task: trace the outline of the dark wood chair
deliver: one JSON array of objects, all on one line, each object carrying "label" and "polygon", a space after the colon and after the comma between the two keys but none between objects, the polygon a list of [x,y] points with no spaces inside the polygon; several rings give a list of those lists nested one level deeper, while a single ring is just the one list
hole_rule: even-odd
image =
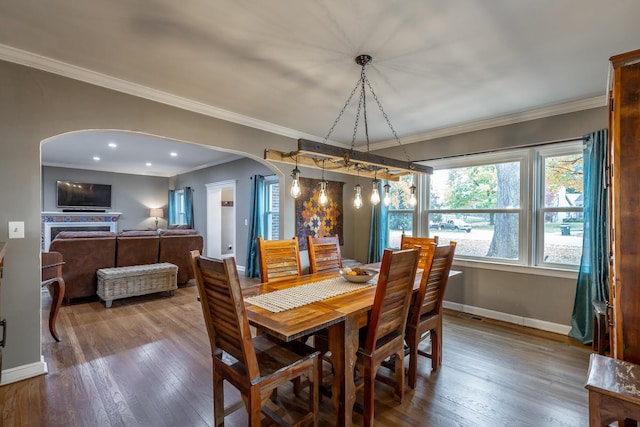
[{"label": "dark wood chair", "polygon": [[49,292],[52,297],[52,303],[49,316],[49,329],[52,336],[59,343],[61,340],[56,328],[56,319],[65,294],[65,284],[62,269],[64,263],[62,254],[58,252],[43,252],[41,255],[42,270],[41,277],[41,287],[47,287]]},{"label": "dark wood chair", "polygon": [[[456,243],[451,241],[449,245],[436,246],[432,243],[428,248],[427,263],[424,270],[419,289],[411,306],[407,324],[405,338],[408,346],[409,360],[409,369],[408,380],[410,388],[415,388],[417,377],[417,356],[421,355],[430,358],[432,362],[432,368],[435,372],[442,363],[442,304],[455,251]],[[428,336],[431,340],[431,354],[418,349],[419,343]]]},{"label": "dark wood chair", "polygon": [[338,235],[335,236],[315,238],[311,236],[307,236],[309,258],[310,264],[310,273],[314,273],[326,271],[335,270],[342,268],[342,262],[339,239]]},{"label": "dark wood chair", "polygon": [[374,382],[378,370],[383,361],[393,356],[395,360],[394,379],[387,381],[394,386],[397,397],[401,402],[404,396],[404,336],[405,328],[412,289],[415,278],[419,254],[417,249],[404,250],[393,252],[387,248],[384,252],[373,305],[370,313],[367,327],[361,331],[361,340],[357,355],[356,367],[362,377],[356,384],[357,389],[363,388],[363,411],[364,425],[369,426],[373,424],[374,414]]},{"label": "dark wood chair", "polygon": [[258,241],[258,249],[260,261],[260,276],[262,282],[276,281],[302,275],[299,247],[297,237],[286,240],[266,240],[259,236]]},{"label": "dark wood chair", "polygon": [[[281,410],[287,410],[299,420],[295,425],[318,424],[318,413],[319,407],[317,374],[318,370],[318,352],[298,341],[286,343],[264,334],[252,338],[234,258],[219,260],[201,257],[198,251],[191,251],[191,257],[212,353],[213,365],[213,393],[215,426],[223,426],[226,413],[238,409],[242,404],[224,408],[224,380],[239,390],[248,413],[250,426],[261,426],[261,414],[265,415],[273,422],[285,426],[284,417],[279,415]],[[278,386],[305,376],[309,379],[308,405],[290,405],[275,412],[270,406],[274,403],[269,399]]]},{"label": "dark wood chair", "polygon": [[419,245],[420,259],[419,257],[418,268],[424,269],[428,250],[428,246],[432,243],[438,244],[438,236],[430,237],[417,237],[407,236],[403,234],[401,237],[401,242],[400,249],[411,249]]}]

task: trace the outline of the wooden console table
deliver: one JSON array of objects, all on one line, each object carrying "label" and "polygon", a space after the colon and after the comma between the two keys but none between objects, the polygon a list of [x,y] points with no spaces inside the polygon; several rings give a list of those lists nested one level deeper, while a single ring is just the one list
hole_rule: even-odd
[{"label": "wooden console table", "polygon": [[607,426],[614,421],[618,421],[618,426],[637,425],[636,420],[640,420],[640,366],[629,362],[597,354],[591,354],[587,382],[585,386],[589,391],[589,427],[602,427]]}]

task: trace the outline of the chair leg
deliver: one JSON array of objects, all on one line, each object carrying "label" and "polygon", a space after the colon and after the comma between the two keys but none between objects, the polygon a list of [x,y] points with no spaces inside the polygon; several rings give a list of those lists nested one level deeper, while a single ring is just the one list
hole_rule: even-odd
[{"label": "chair leg", "polygon": [[247,409],[248,413],[249,421],[248,425],[252,427],[261,427],[261,400],[259,388],[255,387],[252,387],[249,393],[250,395],[247,400]]},{"label": "chair leg", "polygon": [[224,404],[224,397],[223,378],[216,374],[214,367],[213,379],[214,405],[214,424],[216,427],[220,427],[224,426],[225,411]]},{"label": "chair leg", "polygon": [[404,351],[399,351],[401,352],[396,353],[394,358],[395,360],[395,393],[401,403],[404,396],[404,381],[405,377],[404,372]]},{"label": "chair leg", "polygon": [[432,369],[435,373],[438,369],[442,363],[442,326],[440,322],[437,327],[431,330],[430,335],[431,335],[432,357]]},{"label": "chair leg", "polygon": [[375,373],[372,368],[370,359],[365,362],[364,375],[363,410],[364,426],[369,427],[373,425],[374,413],[374,389]]},{"label": "chair leg", "polygon": [[309,377],[312,382],[310,385],[309,395],[310,401],[310,410],[313,414],[313,425],[317,427],[319,420],[318,414],[319,414],[320,389],[320,385],[322,378],[322,359],[319,357],[315,359],[313,368],[311,374],[315,378]]},{"label": "chair leg", "polygon": [[409,347],[409,361],[408,382],[410,388],[415,389],[417,381],[417,368],[418,350],[419,338],[415,330],[409,329],[405,335],[405,339]]}]

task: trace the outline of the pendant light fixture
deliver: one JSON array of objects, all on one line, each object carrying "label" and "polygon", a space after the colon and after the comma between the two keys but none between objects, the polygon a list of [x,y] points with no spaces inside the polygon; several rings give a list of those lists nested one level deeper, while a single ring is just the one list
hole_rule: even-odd
[{"label": "pendant light fixture", "polygon": [[296,160],[296,166],[294,170],[292,171],[291,176],[293,178],[290,191],[291,196],[295,199],[296,199],[300,196],[301,192],[300,184],[299,181],[300,171],[297,166],[297,157]]},{"label": "pendant light fixture", "polygon": [[416,187],[414,183],[412,183],[412,185],[410,187],[410,194],[409,205],[413,207],[414,207],[417,205],[416,192]]},{"label": "pendant light fixture", "polygon": [[384,195],[383,202],[386,207],[390,206],[391,202],[390,191],[390,186],[389,184],[385,184],[384,187]]},{"label": "pendant light fixture", "polygon": [[326,191],[327,182],[324,178],[324,161],[323,159],[322,175],[322,179],[320,183],[320,193],[318,199],[319,205],[323,206],[328,202],[327,189]]},{"label": "pendant light fixture", "polygon": [[361,187],[359,183],[359,174],[358,176],[358,180],[354,188],[355,192],[355,196],[353,204],[356,209],[360,209],[361,208],[363,203],[362,200],[361,191]]},{"label": "pendant light fixture", "polygon": [[360,184],[355,184],[357,185],[353,188],[356,192],[356,194],[354,200],[354,206],[357,210],[361,208],[363,203],[361,193],[361,188]]},{"label": "pendant light fixture", "polygon": [[[363,54],[355,57],[355,61],[361,68],[360,77],[339,114],[322,142],[316,142],[302,139],[298,139],[298,151],[284,152],[269,149],[265,149],[264,159],[288,163],[295,163],[296,167],[292,172],[293,181],[291,191],[292,198],[298,197],[301,191],[299,177],[298,161],[302,166],[323,170],[323,175],[325,168],[337,173],[364,176],[373,178],[372,184],[371,203],[375,205],[379,203],[381,198],[377,173],[380,172],[381,178],[388,181],[399,181],[402,176],[417,174],[433,174],[433,168],[411,161],[366,75],[366,67],[374,61],[370,55]],[[369,122],[367,115],[367,92],[377,105],[396,141],[403,151],[406,161],[370,153]],[[328,143],[330,136],[354,98],[359,99],[355,116],[355,121],[350,148],[339,147]],[[356,140],[359,124],[363,124],[366,147],[356,149]],[[327,184],[323,177],[320,191],[319,202],[328,200],[326,189]],[[385,186],[385,205],[391,201]],[[414,186],[412,198],[417,204]],[[361,188],[358,182],[356,189]]]},{"label": "pendant light fixture", "polygon": [[377,178],[377,170],[374,174],[374,178],[372,182],[372,191],[370,200],[371,202],[374,206],[380,203],[380,196],[378,186],[379,188],[379,181]]}]

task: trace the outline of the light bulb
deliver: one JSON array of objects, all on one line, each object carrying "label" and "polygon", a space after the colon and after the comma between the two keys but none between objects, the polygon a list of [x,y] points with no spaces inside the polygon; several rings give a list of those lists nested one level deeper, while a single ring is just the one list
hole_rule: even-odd
[{"label": "light bulb", "polygon": [[300,196],[301,192],[301,190],[299,180],[300,171],[297,167],[292,171],[291,175],[293,179],[291,187],[290,193],[293,198],[296,198]]},{"label": "light bulb", "polygon": [[320,184],[321,188],[320,193],[318,200],[320,204],[320,205],[324,205],[327,203],[328,199],[326,191],[326,181],[321,181]]},{"label": "light bulb", "polygon": [[416,188],[414,184],[410,187],[411,193],[409,201],[410,206],[415,207],[417,203],[417,201],[415,193]]},{"label": "light bulb", "polygon": [[385,184],[384,187],[384,196],[383,201],[384,205],[388,207],[391,203],[390,192],[390,186],[389,184]]},{"label": "light bulb", "polygon": [[374,179],[372,183],[372,189],[371,198],[370,200],[373,205],[377,205],[380,201],[380,195],[378,189],[378,182],[380,182],[376,179]]},{"label": "light bulb", "polygon": [[362,207],[363,201],[362,203],[361,191],[361,187],[358,183],[353,189],[357,192],[356,193],[353,204],[356,209],[360,209]]}]

